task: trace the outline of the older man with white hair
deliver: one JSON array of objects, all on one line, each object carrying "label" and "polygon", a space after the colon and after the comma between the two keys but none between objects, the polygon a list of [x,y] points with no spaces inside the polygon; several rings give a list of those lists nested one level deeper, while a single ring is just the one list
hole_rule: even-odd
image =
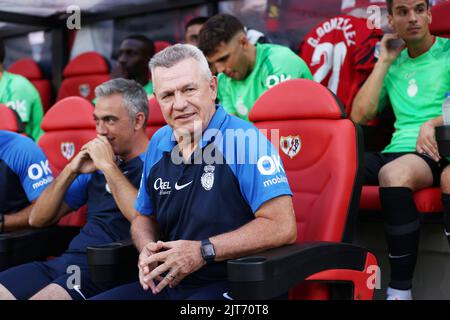
[{"label": "older man with white hair", "polygon": [[191,45],[179,44],[168,48],[154,56],[150,63],[156,97],[161,107],[162,113],[168,125],[160,129],[153,137],[148,148],[144,166],[144,171],[135,208],[139,215],[132,221],[132,236],[139,253],[139,281],[116,288],[99,295],[94,299],[131,299],[154,300],[177,299],[222,299],[227,296],[226,261],[271,248],[295,242],[297,231],[290,190],[280,158],[274,146],[251,124],[226,113],[222,107],[215,104],[217,89],[217,80],[210,72],[207,61],[200,50]]}]

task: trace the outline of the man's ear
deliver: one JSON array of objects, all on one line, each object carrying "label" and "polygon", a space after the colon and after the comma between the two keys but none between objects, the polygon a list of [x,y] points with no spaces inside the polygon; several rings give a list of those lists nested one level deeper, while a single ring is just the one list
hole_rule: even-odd
[{"label": "man's ear", "polygon": [[393,16],[390,14],[389,13],[387,17],[388,19],[388,23],[391,29],[394,30],[395,30],[393,24]]},{"label": "man's ear", "polygon": [[144,127],[145,123],[145,116],[143,112],[139,112],[136,114],[134,128],[136,131],[139,130],[140,130]]},{"label": "man's ear", "polygon": [[241,33],[240,37],[239,38],[239,43],[244,49],[248,47],[249,41],[245,33]]},{"label": "man's ear", "polygon": [[218,80],[216,76],[213,76],[210,82],[210,87],[214,100],[217,98],[218,84]]}]

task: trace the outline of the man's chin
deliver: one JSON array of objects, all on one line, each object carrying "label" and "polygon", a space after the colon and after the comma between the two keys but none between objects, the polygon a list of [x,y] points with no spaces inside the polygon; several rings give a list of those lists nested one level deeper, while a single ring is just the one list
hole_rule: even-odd
[{"label": "man's chin", "polygon": [[236,81],[240,81],[243,80],[241,76],[237,73],[233,73],[231,77],[229,77]]},{"label": "man's chin", "polygon": [[114,153],[114,155],[119,156],[123,153],[121,149],[116,146],[112,143],[111,144],[112,148]]},{"label": "man's chin", "polygon": [[194,129],[193,125],[191,126],[184,126],[178,127],[174,129],[175,133],[179,136],[191,136],[194,131]]},{"label": "man's chin", "polygon": [[409,41],[418,41],[422,40],[426,37],[427,33],[426,31],[422,30],[414,32],[405,32],[403,36],[400,37],[406,42]]}]

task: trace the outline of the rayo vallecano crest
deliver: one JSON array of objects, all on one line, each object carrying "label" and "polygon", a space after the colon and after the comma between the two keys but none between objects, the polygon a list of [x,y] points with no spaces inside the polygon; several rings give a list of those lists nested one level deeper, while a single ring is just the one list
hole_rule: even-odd
[{"label": "rayo vallecano crest", "polygon": [[280,146],[282,151],[288,156],[292,159],[292,158],[298,154],[301,148],[301,140],[299,136],[295,136],[289,136],[285,137],[281,136],[280,139]]},{"label": "rayo vallecano crest", "polygon": [[60,148],[61,146],[61,152],[64,158],[65,158],[68,160],[69,160],[74,156],[75,152],[75,146],[73,142],[62,142]]},{"label": "rayo vallecano crest", "polygon": [[80,85],[79,86],[79,91],[80,95],[86,98],[88,97],[90,92],[90,88],[89,84],[82,84]]},{"label": "rayo vallecano crest", "polygon": [[201,183],[204,189],[207,191],[211,190],[213,186],[214,182],[214,173],[215,167],[212,165],[206,165],[204,168],[204,172],[201,178]]}]

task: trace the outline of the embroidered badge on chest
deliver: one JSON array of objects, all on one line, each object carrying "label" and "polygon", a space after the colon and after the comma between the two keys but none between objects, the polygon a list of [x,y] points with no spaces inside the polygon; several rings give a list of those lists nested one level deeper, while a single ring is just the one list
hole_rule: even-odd
[{"label": "embroidered badge on chest", "polygon": [[214,175],[215,167],[211,165],[206,165],[204,168],[204,172],[201,178],[201,183],[204,189],[207,191],[211,190],[213,186],[214,182]]},{"label": "embroidered badge on chest", "polygon": [[408,82],[409,84],[407,91],[408,96],[411,97],[411,98],[416,96],[418,92],[418,87],[415,79],[412,79]]},{"label": "embroidered badge on chest", "polygon": [[244,103],[242,97],[238,97],[237,104],[236,103],[237,111],[240,115],[245,116],[248,114],[248,109]]}]

